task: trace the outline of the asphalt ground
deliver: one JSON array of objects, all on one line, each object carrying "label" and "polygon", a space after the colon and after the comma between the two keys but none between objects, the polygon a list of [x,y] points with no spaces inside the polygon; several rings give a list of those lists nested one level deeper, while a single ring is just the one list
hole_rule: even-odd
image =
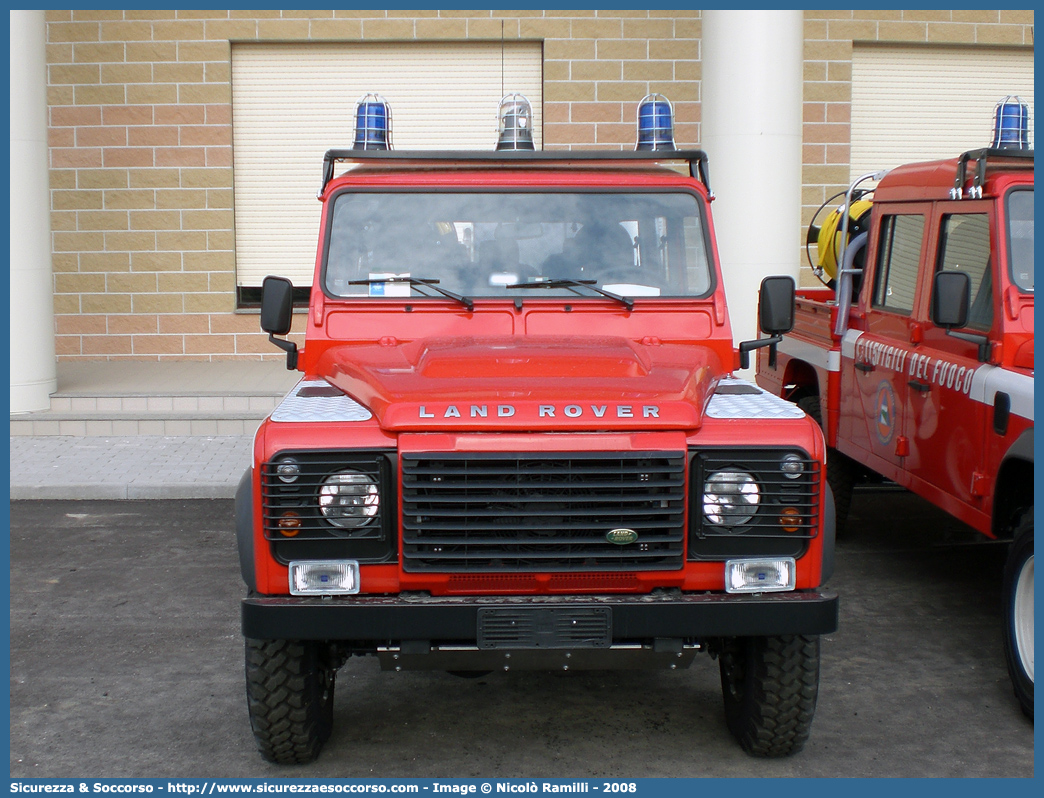
[{"label": "asphalt ground", "polygon": [[284,769],[264,763],[255,750],[246,712],[238,602],[242,596],[229,500],[67,501],[12,502],[11,511],[10,777],[341,777],[454,778],[479,777],[1033,777],[1033,724],[1020,713],[1007,678],[1001,646],[1000,580],[1004,548],[976,543],[968,530],[914,496],[899,492],[857,493],[849,533],[839,544],[834,586],[842,596],[840,629],[823,639],[819,702],[810,740],[803,752],[783,760],[752,760],[735,745],[725,728],[717,663],[702,654],[686,672],[497,673],[471,680],[440,673],[384,673],[373,659],[352,659],[338,674],[334,733],[317,763]]}]

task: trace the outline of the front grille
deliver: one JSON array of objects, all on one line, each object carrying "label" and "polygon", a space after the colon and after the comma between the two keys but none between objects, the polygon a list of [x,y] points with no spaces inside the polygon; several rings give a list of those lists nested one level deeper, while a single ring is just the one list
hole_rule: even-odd
[{"label": "front grille", "polygon": [[[406,571],[477,572],[526,571],[530,572],[671,570],[683,567],[685,453],[627,452],[623,453],[543,453],[495,454],[467,453],[411,454],[402,455],[402,495],[403,563]],[[607,534],[620,528],[637,533],[633,542],[611,543]],[[616,536],[626,542],[631,536],[625,533]]]},{"label": "front grille", "polygon": [[[694,455],[692,467],[692,530],[689,543],[689,556],[694,559],[720,559],[739,556],[801,556],[808,546],[808,541],[817,535],[820,521],[819,497],[821,473],[819,463],[800,450],[748,449],[744,450],[703,450]],[[737,524],[712,524],[705,515],[703,498],[706,482],[714,473],[719,471],[743,472],[753,477],[758,489],[757,509],[749,519]],[[797,455],[803,468],[801,475],[793,478],[786,476],[780,468],[782,460],[788,454]]]}]

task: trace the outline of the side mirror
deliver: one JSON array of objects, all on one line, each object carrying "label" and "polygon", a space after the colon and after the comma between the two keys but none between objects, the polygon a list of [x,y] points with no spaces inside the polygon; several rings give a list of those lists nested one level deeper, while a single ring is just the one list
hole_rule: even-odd
[{"label": "side mirror", "polygon": [[795,282],[790,276],[770,276],[763,279],[760,289],[759,300],[759,329],[771,336],[781,335],[792,330],[794,323],[795,299]]},{"label": "side mirror", "polygon": [[934,274],[930,313],[931,322],[936,326],[945,330],[946,335],[973,343],[978,346],[977,358],[982,363],[990,362],[990,340],[988,336],[979,333],[962,331],[952,329],[965,327],[968,323],[971,301],[971,280],[967,273],[955,271],[941,271]]},{"label": "side mirror", "polygon": [[931,320],[935,326],[947,329],[966,326],[969,313],[971,290],[971,282],[968,273],[953,271],[939,271],[934,275],[931,308]]},{"label": "side mirror", "polygon": [[760,287],[758,321],[760,331],[768,334],[771,337],[739,342],[740,368],[749,369],[749,352],[764,347],[769,347],[769,366],[775,369],[777,346],[782,340],[782,335],[793,329],[795,308],[795,282],[790,276],[770,276],[763,279]]},{"label": "side mirror", "polygon": [[269,333],[269,342],[286,352],[286,366],[288,370],[296,370],[298,349],[295,342],[275,338],[276,335],[285,335],[290,332],[292,325],[293,295],[293,286],[291,281],[285,278],[267,275],[262,284],[262,296],[260,318],[260,325],[263,331]]},{"label": "side mirror", "polygon": [[292,304],[293,286],[291,281],[285,278],[273,276],[268,276],[263,279],[260,321],[261,329],[271,335],[285,335],[290,332],[292,324]]}]

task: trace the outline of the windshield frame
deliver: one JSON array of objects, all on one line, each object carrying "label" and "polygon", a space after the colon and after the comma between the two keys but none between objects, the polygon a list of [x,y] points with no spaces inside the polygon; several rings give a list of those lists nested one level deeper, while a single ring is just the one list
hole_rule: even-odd
[{"label": "windshield frame", "polygon": [[[411,294],[407,296],[346,296],[331,291],[327,282],[330,250],[333,233],[333,216],[337,199],[345,195],[380,194],[452,194],[471,195],[494,194],[595,194],[599,195],[624,194],[656,194],[685,195],[692,198],[696,204],[707,271],[707,289],[699,294],[680,294],[645,296],[634,295],[635,300],[684,301],[704,300],[714,295],[718,287],[718,267],[712,242],[709,215],[709,204],[699,191],[684,185],[654,186],[622,186],[618,187],[561,185],[509,185],[499,184],[491,186],[480,185],[444,186],[410,186],[406,185],[382,186],[348,185],[338,188],[326,198],[324,237],[322,244],[318,285],[327,301],[339,302],[360,301],[414,303],[427,301],[446,302],[446,297],[438,295]],[[593,292],[587,297],[565,289],[560,294],[541,289],[540,294],[504,291],[504,295],[474,295],[467,297],[477,302],[518,302],[521,298],[528,301],[540,299],[573,303],[579,301],[612,301]],[[439,277],[425,274],[412,276],[420,278]]]},{"label": "windshield frame", "polygon": [[[1011,199],[1018,193],[1033,193],[1034,188],[1033,184],[1012,186],[1004,195],[1004,233],[1006,237],[1007,253],[1007,273],[1009,282],[1022,294],[1033,296],[1034,292],[1033,288],[1027,288],[1016,278],[1014,252],[1012,245],[1012,235],[1011,224],[1012,220],[1011,207]],[[1032,251],[1035,252],[1035,245]]]}]

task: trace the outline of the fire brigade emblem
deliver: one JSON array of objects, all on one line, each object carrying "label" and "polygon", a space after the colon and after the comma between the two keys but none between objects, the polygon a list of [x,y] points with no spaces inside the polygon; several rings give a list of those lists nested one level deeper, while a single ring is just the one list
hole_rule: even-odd
[{"label": "fire brigade emblem", "polygon": [[881,444],[888,444],[893,436],[896,410],[894,393],[889,383],[883,381],[879,389],[876,404],[876,431]]}]

